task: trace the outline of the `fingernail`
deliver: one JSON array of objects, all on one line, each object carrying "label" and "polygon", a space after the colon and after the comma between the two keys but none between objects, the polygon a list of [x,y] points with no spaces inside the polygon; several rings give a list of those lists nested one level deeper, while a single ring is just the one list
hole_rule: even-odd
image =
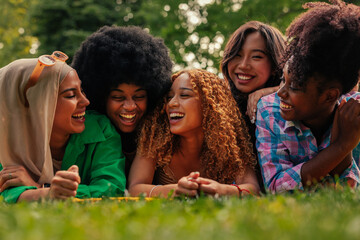
[{"label": "fingernail", "polygon": [[253,109],[253,112],[256,113],[256,109]]},{"label": "fingernail", "polygon": [[251,123],[254,124],[255,122],[255,116],[253,116],[251,120]]}]

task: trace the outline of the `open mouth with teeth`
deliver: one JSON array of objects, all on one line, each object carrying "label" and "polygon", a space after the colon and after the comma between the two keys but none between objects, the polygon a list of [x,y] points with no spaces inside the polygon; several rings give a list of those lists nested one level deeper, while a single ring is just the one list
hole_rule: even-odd
[{"label": "open mouth with teeth", "polygon": [[243,82],[247,82],[254,78],[254,76],[247,74],[236,74],[237,77],[239,81]]},{"label": "open mouth with teeth", "polygon": [[183,118],[185,114],[181,113],[171,113],[169,114],[170,120],[179,120]]},{"label": "open mouth with teeth", "polygon": [[283,102],[280,102],[280,109],[283,110],[290,110],[294,107]]},{"label": "open mouth with teeth", "polygon": [[136,114],[119,114],[119,118],[120,117],[122,121],[129,123],[133,123],[134,122],[136,118]]},{"label": "open mouth with teeth", "polygon": [[85,117],[85,112],[81,113],[72,115],[72,118],[79,120],[83,120]]}]

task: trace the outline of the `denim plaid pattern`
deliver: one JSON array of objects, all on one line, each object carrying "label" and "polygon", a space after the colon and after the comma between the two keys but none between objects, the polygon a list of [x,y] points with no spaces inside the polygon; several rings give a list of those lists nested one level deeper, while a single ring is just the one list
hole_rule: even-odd
[{"label": "denim plaid pattern", "polygon": [[[257,118],[256,125],[256,144],[260,166],[265,187],[273,193],[297,189],[303,189],[300,172],[303,164],[317,155],[317,153],[330,145],[331,127],[326,133],[323,140],[318,147],[315,137],[309,129],[298,121],[285,121],[280,114],[280,99],[276,93],[263,97],[258,104]],[[353,162],[350,167],[343,172],[339,179],[349,178],[353,179],[360,184],[359,174],[360,144],[353,150]],[[352,92],[341,97],[360,99],[360,93],[356,92]]]}]

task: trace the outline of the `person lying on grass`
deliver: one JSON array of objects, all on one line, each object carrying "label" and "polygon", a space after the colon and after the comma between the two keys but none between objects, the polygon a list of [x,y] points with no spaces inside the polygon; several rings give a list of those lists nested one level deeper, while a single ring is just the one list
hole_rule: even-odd
[{"label": "person lying on grass", "polygon": [[[85,113],[86,107],[89,103],[81,88],[81,82],[75,70],[68,66],[65,62],[58,61],[48,55],[37,59],[25,59],[17,60],[0,69],[0,114],[2,118],[0,122],[0,162],[0,191],[6,202],[16,202],[22,200],[37,200],[41,198],[64,199],[71,197],[87,198],[91,197],[114,196],[123,194],[125,189],[125,178],[124,169],[125,159],[121,149],[121,138],[110,122],[105,116],[92,112]],[[44,68],[44,64],[52,65]]]},{"label": "person lying on grass", "polygon": [[273,193],[297,189],[302,189],[315,183],[332,181],[336,176],[353,187],[357,186],[359,182],[360,120],[360,93],[352,91],[348,94],[358,82],[360,66],[360,7],[337,0],[333,0],[333,5],[322,3],[309,3],[304,6],[312,8],[293,21],[286,32],[290,41],[285,53],[285,64],[282,86],[277,93],[264,97],[259,101],[256,126],[257,149],[263,177],[266,188]]},{"label": "person lying on grass", "polygon": [[137,144],[137,139],[140,131],[143,118],[152,112],[155,107],[168,91],[171,85],[172,63],[169,55],[169,51],[161,38],[154,37],[146,31],[140,27],[130,26],[123,27],[115,26],[103,26],[86,38],[74,56],[72,66],[77,71],[82,82],[83,89],[90,101],[89,109],[95,110],[107,116],[115,127],[122,139],[122,149],[126,159],[125,164],[125,172],[127,178],[133,160],[136,154]]},{"label": "person lying on grass", "polygon": [[159,105],[153,115],[146,119],[141,134],[137,153],[130,171],[129,180],[129,193],[134,196],[144,193],[148,196],[168,196],[169,192],[174,190],[174,195],[180,195],[195,196],[201,192],[207,195],[232,195],[239,196],[249,194],[258,194],[259,187],[254,170],[255,158],[246,125],[233,99],[227,82],[215,75],[206,71],[197,69],[178,72],[172,76],[173,83],[165,104]]},{"label": "person lying on grass", "polygon": [[[232,94],[249,130],[250,137],[254,147],[253,151],[256,155],[255,141],[256,143],[255,132],[256,107],[259,99],[263,96],[276,92],[279,88],[280,80],[282,73],[280,66],[280,62],[285,49],[286,42],[284,37],[278,29],[270,25],[257,21],[249,21],[242,25],[233,33],[228,41],[224,50],[224,55],[221,61],[221,70],[225,78],[229,83]],[[256,173],[262,192],[264,192],[259,164],[256,164]]]}]

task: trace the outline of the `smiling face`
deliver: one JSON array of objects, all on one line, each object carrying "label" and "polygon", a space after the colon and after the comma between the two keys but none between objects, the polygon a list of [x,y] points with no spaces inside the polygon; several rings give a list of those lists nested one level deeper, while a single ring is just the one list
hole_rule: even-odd
[{"label": "smiling face", "polygon": [[177,77],[174,81],[172,85],[171,89],[168,95],[168,102],[166,106],[166,111],[169,119],[170,125],[170,131],[174,134],[184,136],[188,134],[194,134],[202,132],[202,117],[201,102],[198,94],[194,91],[188,73],[184,73]]},{"label": "smiling face", "polygon": [[270,77],[272,73],[271,62],[269,58],[266,53],[266,44],[264,39],[259,32],[254,32],[247,35],[243,45],[239,52],[234,58],[229,61],[228,65],[228,69],[229,75],[236,88],[241,92],[246,93],[250,93],[258,89],[263,88]]},{"label": "smiling face", "polygon": [[55,112],[54,121],[52,131],[52,135],[58,134],[63,135],[67,135],[75,133],[81,133],[85,128],[85,112],[86,108],[89,104],[89,101],[84,94],[81,87],[81,82],[75,70],[71,70],[60,84],[59,89],[57,104]]},{"label": "smiling face", "polygon": [[107,100],[106,107],[106,111],[107,115],[115,126],[120,132],[129,133],[135,131],[147,108],[147,93],[145,89],[133,84],[129,84],[123,83],[112,89],[111,90]]},{"label": "smiling face", "polygon": [[280,97],[280,113],[283,119],[290,121],[298,120],[303,122],[306,126],[310,127],[315,126],[319,126],[323,124],[332,111],[331,105],[334,104],[328,104],[326,99],[328,90],[326,90],[320,94],[317,87],[318,82],[315,76],[310,77],[308,81],[306,82],[306,86],[304,87],[297,86],[291,79],[291,74],[289,74],[286,65],[284,69],[284,82],[278,92],[278,96]]}]

